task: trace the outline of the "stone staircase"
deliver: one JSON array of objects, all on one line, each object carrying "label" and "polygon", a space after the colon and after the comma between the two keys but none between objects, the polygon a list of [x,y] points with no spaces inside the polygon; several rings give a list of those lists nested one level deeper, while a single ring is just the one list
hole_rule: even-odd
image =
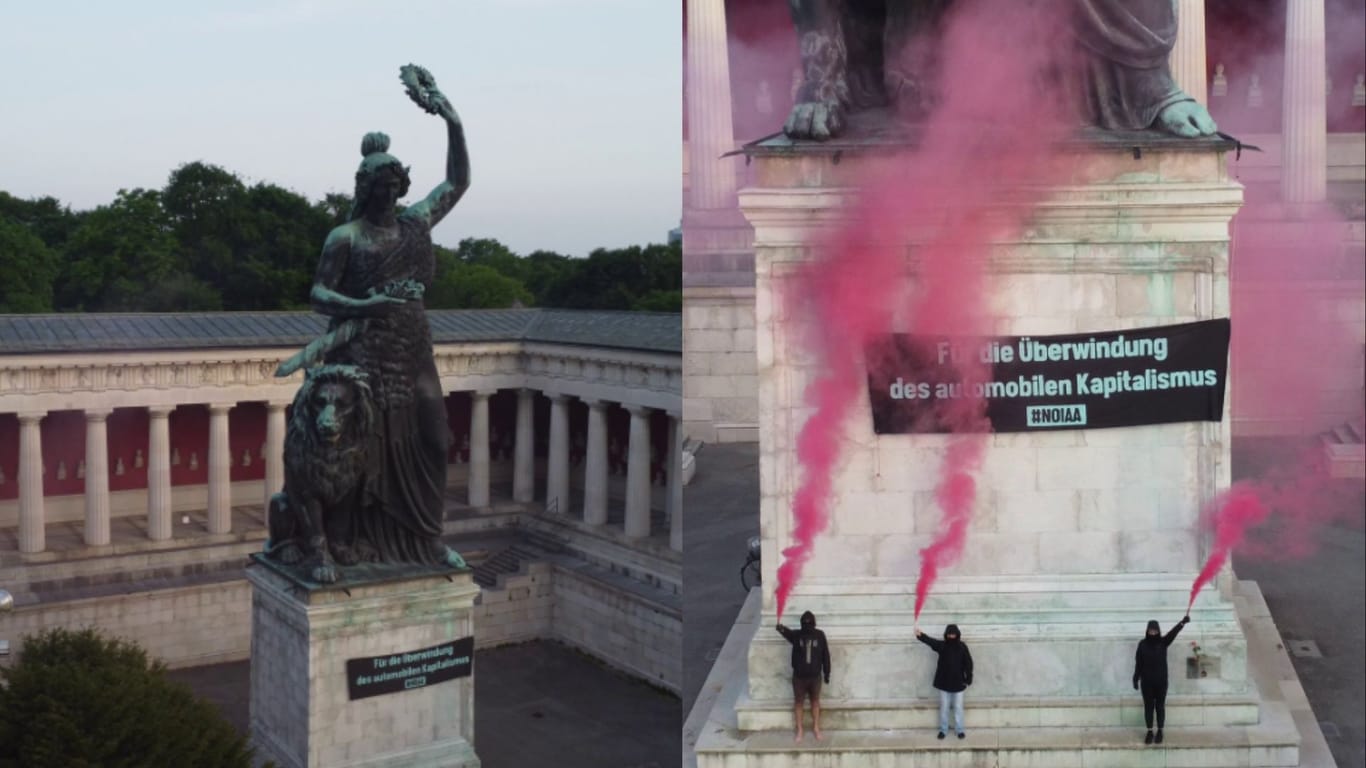
[{"label": "stone staircase", "polygon": [[104,555],[0,567],[0,584],[14,595],[16,606],[74,600],[114,593],[124,593],[160,589],[241,578],[248,556],[261,550],[262,540],[251,539],[170,549],[164,548],[112,552]]},{"label": "stone staircase", "polygon": [[[699,700],[705,719],[695,710],[684,732],[697,738],[685,764],[698,768],[875,767],[1064,768],[1240,766],[1300,766],[1302,736],[1282,686],[1265,678],[1270,644],[1257,644],[1258,661],[1247,658],[1247,688],[1230,693],[1207,693],[1182,673],[1188,632],[1231,619],[1248,637],[1265,635],[1252,612],[1223,616],[1229,603],[1210,594],[1197,601],[1192,622],[1169,651],[1173,689],[1167,700],[1165,743],[1146,747],[1141,698],[1129,688],[1133,639],[1127,640],[1127,655],[1111,664],[1116,670],[1093,683],[1109,689],[1101,695],[1041,691],[1033,696],[1004,696],[991,690],[1029,676],[1041,681],[1058,673],[1031,650],[1014,659],[1015,669],[992,669],[991,646],[1010,633],[1004,625],[991,629],[960,620],[978,666],[976,682],[965,699],[966,738],[937,740],[938,704],[927,682],[933,653],[900,634],[891,642],[905,645],[911,656],[894,659],[875,647],[888,639],[865,631],[839,632],[837,621],[860,618],[877,600],[865,594],[863,607],[838,618],[834,610],[821,615],[835,656],[832,683],[822,697],[823,741],[815,742],[809,731],[801,744],[794,743],[786,658],[779,659],[777,679],[769,680],[768,636],[786,646],[772,629],[772,617],[762,617],[756,590],[742,611]],[[1070,596],[1051,606],[1028,591],[1014,599],[1020,611],[1067,612]],[[970,592],[955,608],[975,603],[978,610],[1003,611],[1008,607],[972,594],[971,584],[959,584]],[[1066,664],[1094,665],[1094,652],[1081,647],[1063,653]],[[940,617],[921,616],[921,625],[941,632]],[[1017,637],[1015,644],[1047,645],[1051,639]],[[1102,601],[1102,594],[1081,595],[1080,603]],[[750,696],[756,683],[764,700]],[[852,666],[871,668],[869,675]]]},{"label": "stone staircase", "polygon": [[1366,417],[1359,417],[1357,420],[1343,424],[1321,433],[1319,437],[1329,469],[1329,476],[1335,478],[1345,478],[1366,479]]},{"label": "stone staircase", "polygon": [[545,560],[549,553],[536,546],[524,543],[518,543],[504,548],[492,554],[473,567],[473,580],[483,589],[494,589],[500,587],[500,577],[515,575],[524,572],[527,564]]}]

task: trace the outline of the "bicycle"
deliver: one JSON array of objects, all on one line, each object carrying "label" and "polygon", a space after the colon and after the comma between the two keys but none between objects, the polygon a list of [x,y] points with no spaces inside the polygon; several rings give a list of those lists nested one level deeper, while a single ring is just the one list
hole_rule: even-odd
[{"label": "bicycle", "polygon": [[746,559],[740,570],[740,576],[742,584],[746,592],[761,583],[761,542],[759,537],[751,537],[748,541],[748,550]]}]

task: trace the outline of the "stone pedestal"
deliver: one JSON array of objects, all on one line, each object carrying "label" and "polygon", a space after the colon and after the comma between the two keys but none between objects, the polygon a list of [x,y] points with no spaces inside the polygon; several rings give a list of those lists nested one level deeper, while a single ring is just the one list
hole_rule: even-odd
[{"label": "stone pedestal", "polygon": [[[256,556],[246,573],[253,589],[252,614],[250,733],[260,763],[271,759],[282,768],[477,768],[480,764],[473,747],[473,675],[431,682],[441,677],[443,670],[426,671],[432,665],[460,661],[449,654],[404,660],[404,656],[473,636],[472,605],[479,590],[468,571],[385,577],[311,590]],[[407,688],[353,699],[347,661],[379,657],[399,658],[385,668],[402,677]]]},{"label": "stone pedestal", "polygon": [[[975,659],[975,681],[967,698],[969,744],[939,744],[941,764],[1079,765],[1083,729],[1112,728],[1116,749],[1141,748],[1142,703],[1130,685],[1135,647],[1151,617],[1167,628],[1184,614],[1189,588],[1209,548],[1198,524],[1201,507],[1230,482],[1227,397],[1224,420],[1109,429],[1063,430],[988,435],[969,536],[960,560],[942,570],[918,624],[937,637],[948,623],[958,623]],[[1242,201],[1242,187],[1228,175],[1224,144],[1136,133],[1093,135],[1071,148],[1082,157],[1074,176],[1045,197],[1018,238],[992,244],[989,301],[1001,336],[1101,332],[1229,317],[1229,223]],[[835,673],[821,697],[826,730],[914,732],[937,722],[933,652],[914,639],[913,605],[921,551],[935,536],[941,517],[934,494],[948,435],[873,433],[866,387],[845,426],[843,451],[830,494],[832,519],[786,608],[786,623],[812,609],[830,640]],[[792,505],[803,470],[797,458],[798,436],[811,410],[802,396],[819,363],[799,345],[798,327],[783,299],[822,231],[837,222],[863,171],[882,161],[884,148],[847,139],[811,148],[778,139],[757,151],[757,186],[740,192],[741,206],[755,229],[756,269],[755,323],[758,377],[763,578],[759,627],[748,647],[748,683],[721,720],[734,723],[734,733],[698,740],[699,766],[768,766],[772,753],[737,758],[734,736],[765,745],[762,732],[791,729],[789,646],[774,630],[776,571],[793,532]],[[1202,744],[1216,764],[1247,764],[1263,717],[1248,671],[1247,645],[1226,572],[1201,594],[1191,613],[1193,621],[1172,648],[1168,724],[1239,732]],[[1183,673],[1190,640],[1221,661],[1217,673],[1189,681]],[[829,757],[830,766],[875,764],[851,751]],[[916,740],[889,740],[889,754],[923,751]],[[1029,755],[1009,755],[1015,734],[1025,732]],[[1294,753],[1298,736],[1271,739]],[[992,729],[989,743],[974,740],[979,729]]]}]

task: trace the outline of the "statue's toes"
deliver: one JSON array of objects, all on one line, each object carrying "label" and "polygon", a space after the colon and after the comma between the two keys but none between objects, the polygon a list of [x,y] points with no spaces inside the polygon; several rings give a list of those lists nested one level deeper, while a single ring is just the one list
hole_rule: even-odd
[{"label": "statue's toes", "polygon": [[832,128],[831,124],[835,117],[831,110],[825,105],[817,105],[814,110],[813,115],[811,133],[811,138],[818,140],[828,140],[832,135]]},{"label": "statue's toes", "polygon": [[1209,136],[1217,133],[1218,129],[1215,121],[1206,109],[1199,107],[1191,116],[1191,122],[1201,135]]},{"label": "statue's toes", "polygon": [[331,564],[323,564],[315,567],[312,572],[313,579],[318,582],[328,584],[336,582],[338,578],[337,569]]},{"label": "statue's toes", "polygon": [[353,565],[357,563],[359,559],[355,552],[350,547],[334,545],[331,549],[331,553],[333,558],[336,563],[346,566]]},{"label": "statue's toes", "polygon": [[1170,110],[1163,115],[1162,125],[1168,132],[1181,137],[1192,138],[1197,137],[1201,134],[1192,122],[1183,114],[1173,114]]},{"label": "statue's toes", "polygon": [[784,127],[784,133],[790,138],[799,139],[810,138],[812,134],[812,124],[815,105],[810,103],[800,103],[794,106]]},{"label": "statue's toes", "polygon": [[451,567],[456,568],[466,568],[467,566],[466,562],[462,556],[454,550],[448,548],[446,552],[446,564]]}]

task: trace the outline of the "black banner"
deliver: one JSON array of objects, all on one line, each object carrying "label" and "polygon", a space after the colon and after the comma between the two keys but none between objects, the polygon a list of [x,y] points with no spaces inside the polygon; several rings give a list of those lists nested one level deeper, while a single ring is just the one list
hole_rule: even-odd
[{"label": "black banner", "polygon": [[[979,395],[986,403],[986,422],[972,431],[1018,432],[1054,429],[1103,428],[1177,422],[1222,420],[1231,324],[1228,318],[1191,323],[1111,332],[1048,336],[1015,336],[973,340],[891,333],[874,341],[866,350],[874,431],[879,434],[958,432],[950,416],[954,405]],[[986,382],[962,381],[973,367],[991,378]]]},{"label": "black banner", "polygon": [[375,657],[346,660],[348,680],[349,699],[353,700],[422,687],[471,675],[475,639],[471,636],[421,650]]}]

